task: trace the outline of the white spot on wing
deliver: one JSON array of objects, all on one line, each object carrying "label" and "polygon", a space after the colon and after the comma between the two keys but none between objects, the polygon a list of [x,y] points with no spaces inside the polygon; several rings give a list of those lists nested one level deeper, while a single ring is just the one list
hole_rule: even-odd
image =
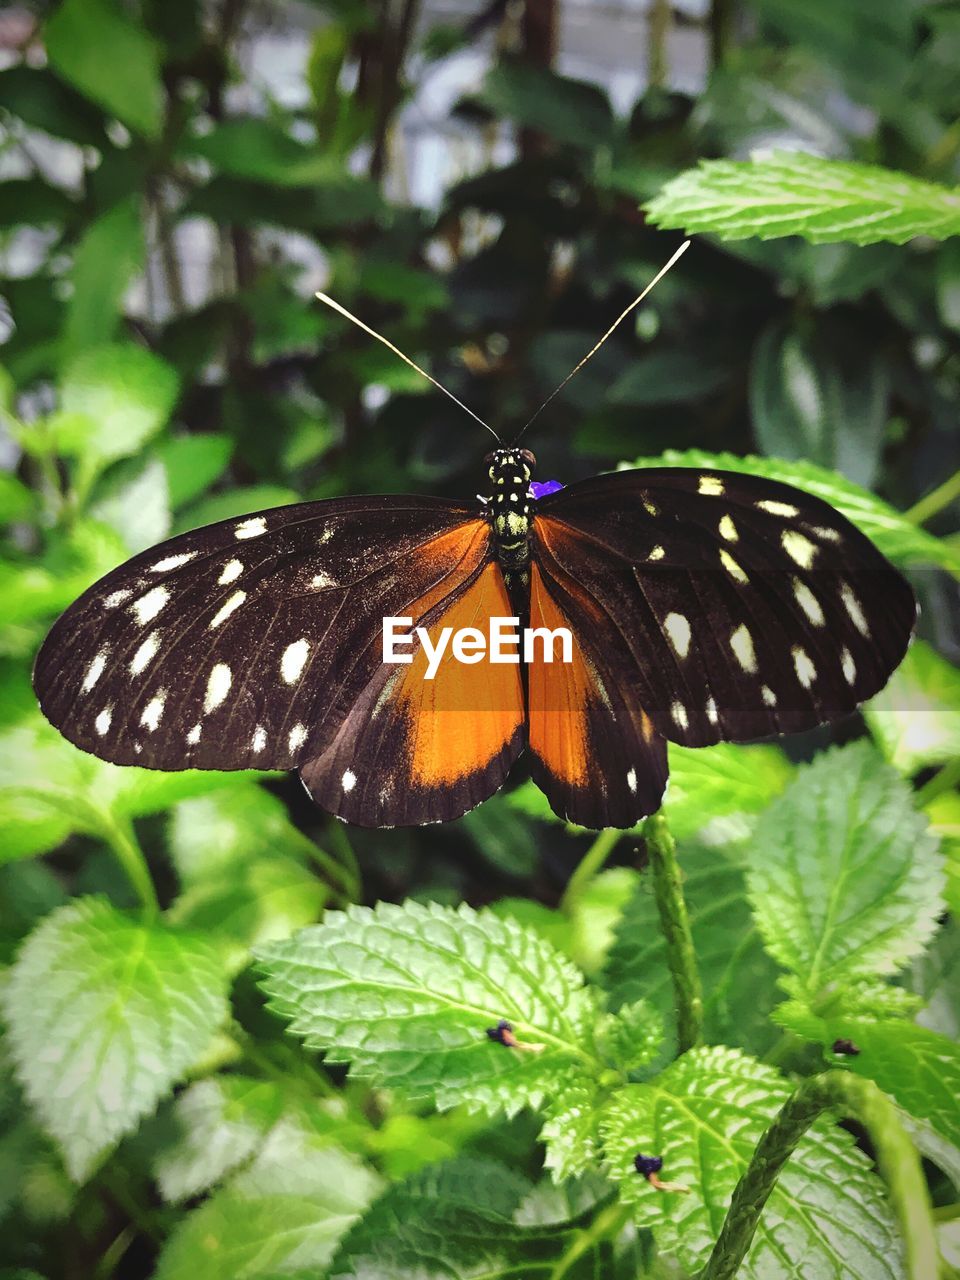
[{"label": "white spot on wing", "polygon": [[726,540],[734,542],[738,541],[739,535],[734,522],[730,515],[725,515],[720,519],[718,527],[720,535]]},{"label": "white spot on wing", "polygon": [[672,704],[671,711],[672,717],[677,725],[682,729],[687,729],[689,721],[687,712],[682,703],[676,701]]},{"label": "white spot on wing", "polygon": [[189,745],[196,745],[199,743],[201,735],[201,725],[198,723],[192,727],[186,736],[186,740]]},{"label": "white spot on wing", "polygon": [[691,636],[691,628],[688,620],[683,614],[672,612],[665,617],[663,625],[665,630],[674,649],[681,658],[686,658],[689,651]]},{"label": "white spot on wing", "polygon": [[763,685],[761,692],[764,703],[769,707],[775,707],[777,704],[777,699],[775,694],[767,685]]},{"label": "white spot on wing", "polygon": [[791,651],[798,680],[806,689],[811,686],[816,677],[816,667],[806,652],[801,646],[794,646]]},{"label": "white spot on wing", "polygon": [[722,481],[719,477],[707,475],[699,477],[698,492],[703,495],[718,496],[724,494],[724,485]]},{"label": "white spot on wing", "polygon": [[197,552],[189,552],[177,554],[167,557],[156,563],[151,568],[151,572],[167,572],[180,567],[196,557]]},{"label": "white spot on wing", "polygon": [[108,706],[103,708],[96,718],[94,723],[96,731],[100,736],[105,735],[109,729],[112,719],[112,706]]},{"label": "white spot on wing", "polygon": [[216,663],[211,671],[207,683],[204,701],[204,714],[208,714],[222,704],[229,692],[232,682],[232,675],[230,667],[223,663]]},{"label": "white spot on wing", "polygon": [[247,519],[234,527],[234,536],[240,540],[245,540],[263,535],[266,531],[266,520],[261,515]]},{"label": "white spot on wing", "polygon": [[335,580],[323,571],[314,575],[311,581],[311,586],[318,589],[328,588],[336,585]]},{"label": "white spot on wing", "polygon": [[98,652],[90,664],[85,675],[82,685],[82,691],[86,693],[90,691],[95,685],[102,674],[105,667],[108,653],[108,649],[104,648]]},{"label": "white spot on wing", "polygon": [[815,526],[817,527],[810,527],[810,531],[820,538],[824,540],[836,543],[843,542],[843,535],[838,531],[829,527]]},{"label": "white spot on wing", "polygon": [[659,545],[655,545],[647,555],[647,560],[652,561],[658,561],[664,558],[665,554],[664,548]]},{"label": "white spot on wing", "polygon": [[301,676],[310,651],[310,646],[306,638],[301,638],[285,647],[281,660],[281,674],[284,681],[289,684],[295,683]]},{"label": "white spot on wing", "polygon": [[752,636],[746,625],[742,624],[732,632],[730,639],[730,646],[741,667],[749,673],[755,673],[757,669],[757,661]]},{"label": "white spot on wing", "polygon": [[267,740],[266,730],[259,724],[256,728],[251,741],[251,748],[254,753],[259,753],[265,748]]},{"label": "white spot on wing", "polygon": [[847,648],[843,648],[841,652],[842,671],[846,680],[851,684],[855,681],[857,673],[855,662],[850,652]]},{"label": "white spot on wing", "polygon": [[356,775],[349,769],[344,772],[342,779],[342,786],[345,793],[352,791],[356,785],[357,780]]},{"label": "white spot on wing", "polygon": [[821,606],[809,587],[798,578],[793,578],[793,585],[794,594],[801,608],[811,622],[817,626],[823,626],[825,622],[825,617]]},{"label": "white spot on wing", "polygon": [[710,697],[707,701],[706,706],[706,712],[709,722],[714,725],[718,723],[718,710],[714,698]]},{"label": "white spot on wing", "polygon": [[123,588],[113,592],[103,599],[103,604],[105,608],[114,608],[118,606],[131,596],[133,592],[132,588]]},{"label": "white spot on wing", "polygon": [[247,597],[247,593],[241,590],[238,590],[230,595],[218,611],[209,624],[208,629],[214,629],[229,617],[235,610],[241,606]]},{"label": "white spot on wing", "polygon": [[790,504],[774,500],[760,500],[755,504],[758,509],[777,516],[793,518],[799,515],[799,509]]},{"label": "white spot on wing", "polygon": [[218,580],[218,584],[225,585],[232,583],[240,576],[243,571],[243,563],[237,559],[232,559],[225,564]]},{"label": "white spot on wing", "polygon": [[725,549],[721,548],[719,554],[722,565],[734,580],[746,584],[749,580],[748,576],[741,566],[731,554]]},{"label": "white spot on wing", "polygon": [[138,622],[142,625],[152,620],[163,609],[169,598],[169,592],[165,587],[157,586],[134,602],[130,607],[137,617]]},{"label": "white spot on wing", "polygon": [[129,670],[132,675],[139,675],[144,671],[158,651],[160,640],[160,630],[154,630],[145,639],[138,648],[130,663]]},{"label": "white spot on wing", "polygon": [[307,733],[305,727],[301,724],[296,724],[290,732],[289,737],[289,746],[291,751],[296,750],[303,745],[307,737]]},{"label": "white spot on wing", "polygon": [[636,794],[637,790],[637,777],[635,769],[631,768],[627,773],[626,780],[629,788],[632,794]]},{"label": "white spot on wing", "polygon": [[140,723],[146,727],[152,732],[156,730],[160,723],[166,698],[166,690],[161,690],[146,706],[141,716]]},{"label": "white spot on wing", "polygon": [[844,583],[840,590],[841,598],[848,614],[859,632],[866,638],[869,634],[869,625],[859,600],[848,584]]},{"label": "white spot on wing", "polygon": [[781,536],[781,543],[785,551],[793,560],[804,568],[811,568],[819,548],[803,535],[793,530],[785,530]]}]

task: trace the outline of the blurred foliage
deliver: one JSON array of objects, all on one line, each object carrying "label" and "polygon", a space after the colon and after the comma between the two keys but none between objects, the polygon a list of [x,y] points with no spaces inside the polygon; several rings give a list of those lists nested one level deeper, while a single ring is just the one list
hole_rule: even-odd
[{"label": "blurred foliage", "polygon": [[[312,0],[294,9],[269,0],[65,0],[0,11],[0,519],[0,940],[6,1032],[0,1088],[0,1269],[22,1278],[355,1276],[456,1275],[682,1277],[701,1264],[751,1147],[786,1095],[785,1075],[845,1064],[890,1091],[907,1115],[945,1223],[956,1216],[960,1131],[955,1104],[960,888],[960,607],[960,240],[944,239],[960,221],[960,5],[940,0],[714,0],[703,23],[664,7],[634,59],[650,82],[625,111],[600,87],[558,74],[543,39],[573,0],[467,7],[460,26],[412,3]],[[886,691],[850,722],[777,745],[673,751],[666,814],[678,838],[706,1003],[706,1046],[670,1065],[676,1036],[670,977],[641,841],[566,830],[524,777],[461,822],[412,831],[358,832],[327,821],[291,778],[120,770],[75,751],[40,718],[28,684],[31,659],[49,624],[95,577],[172,532],[289,501],[357,492],[475,493],[487,440],[440,392],[311,297],[321,287],[390,338],[509,439],[680,243],[653,220],[702,232],[679,265],[539,419],[529,438],[543,479],[656,461],[740,467],[804,486],[837,505],[910,575],[922,603],[921,638]],[[843,1130],[822,1123],[772,1201],[746,1274],[787,1275],[770,1244],[785,1233],[825,1278],[852,1274],[821,1241],[834,1220],[860,1280],[900,1274],[883,1188]],[[363,991],[371,974],[342,943],[306,1003],[301,979],[348,920],[387,952],[406,938],[425,1002],[422,1045],[397,1034],[413,997],[401,986],[379,992],[381,1018],[359,1053],[372,1005],[339,1006],[330,975]],[[526,1028],[590,1050],[514,1056],[482,1035],[486,1024],[545,992],[555,1005]],[[494,1000],[467,964],[422,953],[427,922],[492,949],[504,985]],[[421,146],[423,87],[450,74],[460,57],[489,64]],[[655,1144],[692,1194],[662,1200],[630,1165],[641,1144]],[[298,53],[281,93],[263,76],[255,54],[280,31]],[[671,25],[710,62],[699,89],[672,67]],[[256,947],[275,1001],[307,1039],[301,1048],[257,986]],[[435,200],[409,198],[417,173],[440,157]],[[407,906],[323,919],[326,908],[407,900]],[[447,1012],[453,988],[471,991],[477,1018]],[[846,1063],[829,1048],[840,1037],[863,1049]],[[596,18],[616,44],[620,19],[603,9]]]}]

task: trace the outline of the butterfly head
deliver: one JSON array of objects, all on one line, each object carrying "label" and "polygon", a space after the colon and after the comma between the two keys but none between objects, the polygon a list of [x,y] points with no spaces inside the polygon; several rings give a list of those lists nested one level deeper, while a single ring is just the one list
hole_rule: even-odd
[{"label": "butterfly head", "polygon": [[484,459],[489,478],[495,487],[528,485],[532,478],[536,462],[535,455],[529,449],[511,448],[499,448],[488,453]]}]

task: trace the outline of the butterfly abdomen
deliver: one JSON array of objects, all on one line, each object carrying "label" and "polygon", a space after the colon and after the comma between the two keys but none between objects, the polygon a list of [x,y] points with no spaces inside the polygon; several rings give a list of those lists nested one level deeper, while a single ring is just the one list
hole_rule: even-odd
[{"label": "butterfly abdomen", "polygon": [[528,450],[500,449],[488,455],[488,474],[493,485],[489,506],[497,555],[508,588],[513,591],[529,586],[530,533],[531,503],[529,488],[532,477],[533,456]]}]

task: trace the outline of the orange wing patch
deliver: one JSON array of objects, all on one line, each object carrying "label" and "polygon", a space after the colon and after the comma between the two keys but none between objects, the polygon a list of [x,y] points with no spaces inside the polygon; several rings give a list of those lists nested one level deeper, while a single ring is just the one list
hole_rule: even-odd
[{"label": "orange wing patch", "polygon": [[[428,664],[425,648],[418,649],[395,689],[396,706],[411,724],[410,772],[414,785],[430,788],[446,787],[484,767],[513,738],[523,721],[523,693],[518,664],[492,664],[487,657],[472,665],[456,660],[449,644],[432,681],[425,678]],[[511,617],[511,607],[499,567],[490,563],[480,574],[475,583],[427,629],[432,643],[436,645],[443,627],[456,631],[473,626],[486,634],[490,616]]]},{"label": "orange wing patch", "polygon": [[[407,825],[450,820],[476,806],[500,787],[523,746],[524,725],[523,687],[518,664],[492,664],[486,655],[474,665],[457,661],[448,645],[432,680],[425,679],[428,663],[426,650],[418,646],[409,665],[382,665],[348,715],[328,749],[301,767],[302,780],[319,804],[348,821],[364,826]],[[513,613],[499,567],[489,557],[489,525],[477,521],[468,531],[455,530],[430,544],[430,553],[457,561],[446,576],[405,609],[416,625],[425,627],[434,647],[443,628],[475,627],[486,635],[491,616],[511,617]]]},{"label": "orange wing patch", "polygon": [[[596,829],[608,826],[629,827],[660,806],[667,775],[665,740],[658,735],[636,699],[636,690],[616,684],[608,673],[615,668],[628,673],[634,663],[592,599],[572,584],[561,584],[546,577],[535,563],[531,575],[531,627],[569,627],[574,639],[572,662],[543,662],[539,647],[529,669],[529,737],[533,778],[547,796],[554,811],[573,822]],[[590,638],[603,636],[604,655],[593,648]]]}]

